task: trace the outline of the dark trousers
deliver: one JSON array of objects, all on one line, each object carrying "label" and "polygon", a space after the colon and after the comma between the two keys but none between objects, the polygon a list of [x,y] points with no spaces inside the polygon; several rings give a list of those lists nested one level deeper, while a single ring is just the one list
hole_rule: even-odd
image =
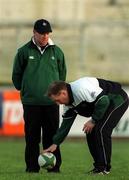
[{"label": "dark trousers", "polygon": [[94,167],[100,170],[101,171],[105,170],[109,171],[111,167],[111,160],[112,146],[111,135],[114,128],[118,123],[124,113],[127,109],[129,104],[129,101],[127,96],[123,91],[122,94],[125,100],[124,102],[116,107],[113,106],[115,105],[111,103],[106,113],[104,118],[97,123],[91,133],[87,134],[87,141],[90,152],[94,160]]},{"label": "dark trousers", "polygon": [[[44,149],[48,148],[52,143],[53,145],[52,139],[57,130],[59,126],[59,106],[55,105],[43,106],[39,106],[23,105],[24,112],[25,130],[25,140],[26,142],[25,153],[26,171],[34,171],[38,172],[40,168],[38,164],[38,157],[40,153],[40,142],[42,142],[42,146]],[[55,168],[59,168],[61,164],[61,156],[59,146],[56,151],[54,153],[56,157],[57,160]],[[41,130],[42,132],[42,137],[41,134]]]}]

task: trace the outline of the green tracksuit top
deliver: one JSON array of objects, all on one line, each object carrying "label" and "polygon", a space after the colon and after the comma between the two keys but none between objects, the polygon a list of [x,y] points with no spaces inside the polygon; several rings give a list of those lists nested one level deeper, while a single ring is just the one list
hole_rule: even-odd
[{"label": "green tracksuit top", "polygon": [[53,143],[59,145],[63,142],[65,138],[68,134],[77,115],[78,114],[85,117],[91,117],[93,122],[97,124],[98,123],[102,121],[104,117],[106,112],[110,106],[115,109],[116,109],[124,103],[128,98],[127,94],[124,92],[119,83],[106,80],[89,77],[85,77],[77,80],[68,84],[67,83],[67,88],[70,100],[68,101],[70,101],[69,105],[64,105],[64,109],[63,120],[60,127],[56,133],[53,138]]},{"label": "green tracksuit top", "polygon": [[58,46],[54,45],[50,38],[48,44],[43,51],[40,51],[36,45],[35,44],[33,40],[30,41],[22,47],[18,49],[18,51],[15,57],[13,68],[12,76],[12,80],[14,85],[17,90],[20,90],[21,99],[23,104],[30,105],[50,105],[54,103],[46,96],[46,92],[48,87],[52,82],[57,80],[61,80],[65,81],[66,77],[66,69],[64,53],[62,51]]}]

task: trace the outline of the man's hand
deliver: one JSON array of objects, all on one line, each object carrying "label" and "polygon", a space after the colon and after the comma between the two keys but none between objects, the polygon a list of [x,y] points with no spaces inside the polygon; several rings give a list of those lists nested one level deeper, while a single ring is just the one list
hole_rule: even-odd
[{"label": "man's hand", "polygon": [[95,125],[92,121],[93,120],[90,120],[86,122],[83,127],[83,131],[88,134],[89,132],[90,134]]},{"label": "man's hand", "polygon": [[54,152],[56,150],[57,146],[56,144],[52,144],[50,147],[44,150],[43,149],[43,153],[50,152]]}]

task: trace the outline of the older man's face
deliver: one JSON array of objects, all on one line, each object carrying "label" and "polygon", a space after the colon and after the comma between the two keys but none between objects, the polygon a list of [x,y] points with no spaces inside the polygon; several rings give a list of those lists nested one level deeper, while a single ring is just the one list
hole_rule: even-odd
[{"label": "older man's face", "polygon": [[37,45],[41,47],[46,46],[46,45],[48,42],[49,37],[49,33],[40,34],[34,30],[34,38]]}]

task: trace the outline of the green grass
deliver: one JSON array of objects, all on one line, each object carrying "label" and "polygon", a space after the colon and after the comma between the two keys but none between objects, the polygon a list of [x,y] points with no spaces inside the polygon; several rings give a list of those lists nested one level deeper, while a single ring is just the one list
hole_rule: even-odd
[{"label": "green grass", "polygon": [[111,173],[107,176],[102,176],[98,175],[96,176],[86,175],[86,172],[92,168],[92,159],[90,155],[86,144],[84,139],[74,141],[68,140],[67,140],[61,145],[62,157],[63,160],[61,168],[61,173],[59,174],[52,174],[54,173],[49,174],[44,170],[43,169],[37,174],[29,174],[25,173],[24,152],[25,142],[24,144],[24,139],[18,139],[0,138],[0,180],[95,180],[104,180],[108,179],[113,180],[128,180],[129,178],[129,142],[125,141],[113,141],[112,165],[112,169]]}]

